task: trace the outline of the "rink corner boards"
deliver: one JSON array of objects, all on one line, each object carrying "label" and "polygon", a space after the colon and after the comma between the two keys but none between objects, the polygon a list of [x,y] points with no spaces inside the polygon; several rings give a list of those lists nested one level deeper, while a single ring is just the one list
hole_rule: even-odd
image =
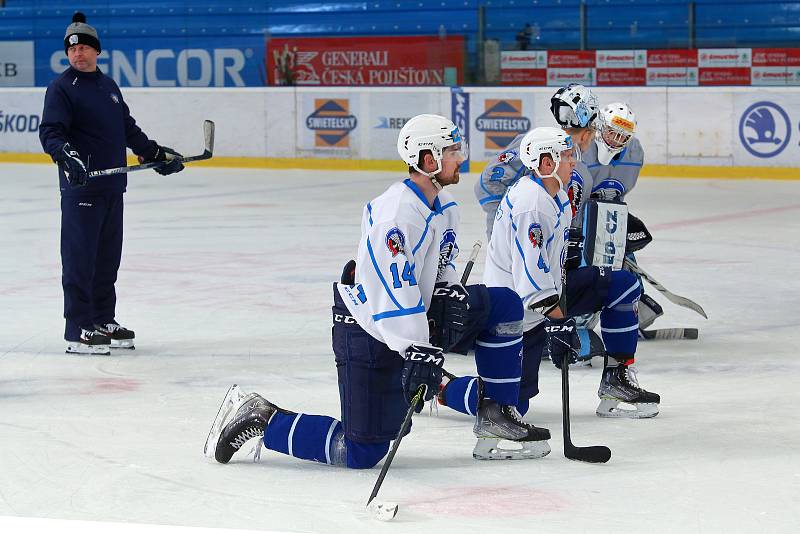
[{"label": "rink corner boards", "polygon": [[[326,158],[308,158],[304,159],[265,157],[235,157],[215,156],[211,160],[193,163],[191,166],[266,169],[300,169],[328,171],[381,171],[404,172],[404,164],[395,160],[369,160]],[[766,167],[703,166],[685,165],[645,164],[640,175],[645,178],[698,179],[734,179],[800,180],[800,167]],[[45,154],[0,152],[0,163],[50,163],[51,159]],[[469,171],[475,173],[480,172],[485,166],[485,162],[472,162]],[[129,164],[137,163],[133,157],[129,155]]]}]

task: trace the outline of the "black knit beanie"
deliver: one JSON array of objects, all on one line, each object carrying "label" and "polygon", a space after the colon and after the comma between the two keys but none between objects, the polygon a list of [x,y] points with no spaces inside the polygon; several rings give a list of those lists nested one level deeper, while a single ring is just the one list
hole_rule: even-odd
[{"label": "black knit beanie", "polygon": [[77,12],[72,16],[72,23],[67,27],[64,39],[65,54],[69,47],[78,44],[84,44],[92,47],[101,53],[101,47],[96,30],[91,26],[86,23],[86,18],[83,13]]}]

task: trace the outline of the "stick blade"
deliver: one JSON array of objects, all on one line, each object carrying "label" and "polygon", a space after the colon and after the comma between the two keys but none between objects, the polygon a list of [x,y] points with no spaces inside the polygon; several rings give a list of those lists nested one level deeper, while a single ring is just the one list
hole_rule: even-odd
[{"label": "stick blade", "polygon": [[205,120],[203,125],[204,129],[204,134],[205,150],[209,155],[213,154],[214,145],[214,141],[215,125],[213,121],[209,120]]},{"label": "stick blade", "polygon": [[610,448],[603,446],[593,446],[579,447],[569,444],[565,444],[564,454],[566,458],[573,460],[591,463],[605,463],[609,461],[612,454]]}]

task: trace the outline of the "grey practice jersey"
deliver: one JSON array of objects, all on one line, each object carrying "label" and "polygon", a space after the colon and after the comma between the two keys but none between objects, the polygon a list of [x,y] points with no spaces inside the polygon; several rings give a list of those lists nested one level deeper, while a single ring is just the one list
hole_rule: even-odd
[{"label": "grey practice jersey", "polygon": [[[491,237],[495,217],[500,201],[505,194],[506,190],[524,176],[529,176],[533,173],[524,166],[519,158],[519,147],[525,134],[520,134],[490,161],[482,173],[474,188],[476,198],[486,214],[487,234],[487,240]],[[568,195],[573,206],[574,224],[580,225],[582,221],[582,208],[592,189],[593,182],[592,175],[586,165],[582,162],[578,162],[572,174],[568,190]],[[596,163],[596,147],[594,160]]]},{"label": "grey practice jersey", "polygon": [[597,160],[597,145],[592,141],[588,150],[582,154],[582,161],[591,173],[593,183],[591,188],[584,188],[584,195],[592,195],[605,199],[613,199],[624,200],[626,194],[635,187],[643,162],[644,157],[643,148],[635,136],[623,151],[612,159],[608,165],[601,165]]}]

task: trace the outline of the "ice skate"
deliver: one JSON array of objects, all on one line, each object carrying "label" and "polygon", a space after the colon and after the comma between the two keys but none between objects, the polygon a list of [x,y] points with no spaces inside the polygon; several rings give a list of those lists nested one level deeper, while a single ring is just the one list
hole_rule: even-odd
[{"label": "ice skate", "polygon": [[551,450],[548,441],[550,434],[548,429],[535,427],[522,421],[518,412],[514,406],[503,406],[491,399],[483,399],[480,405],[473,430],[477,440],[473,453],[473,458],[484,460],[509,459],[531,459],[546,456]]},{"label": "ice skate", "polygon": [[135,349],[134,345],[135,335],[134,331],[128,329],[114,322],[102,325],[94,325],[96,331],[109,337],[111,341],[111,348]]},{"label": "ice skate", "polygon": [[278,411],[283,411],[256,393],[244,394],[238,385],[233,385],[227,392],[209,433],[204,449],[204,453],[207,457],[212,458],[221,463],[228,463],[232,457],[245,443],[254,438],[261,438],[270,419]]},{"label": "ice skate", "polygon": [[[635,369],[631,366],[619,365],[605,368],[598,392],[601,401],[595,413],[600,417],[652,418],[656,416],[659,412],[660,395],[643,390],[638,383]],[[633,406],[634,409],[619,408],[620,403]]]},{"label": "ice skate", "polygon": [[81,335],[79,341],[68,341],[68,345],[65,352],[74,354],[110,355],[111,341],[109,337],[99,332],[92,330],[81,329]]}]

